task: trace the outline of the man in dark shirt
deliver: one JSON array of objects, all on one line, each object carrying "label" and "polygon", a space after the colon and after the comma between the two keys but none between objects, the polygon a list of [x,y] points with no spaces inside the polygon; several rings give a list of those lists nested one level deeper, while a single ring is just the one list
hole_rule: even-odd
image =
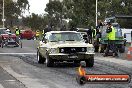
[{"label": "man in dark shirt", "polygon": [[87,32],[89,43],[92,43],[92,29],[89,29]]},{"label": "man in dark shirt", "polygon": [[47,24],[44,30],[45,33],[51,31],[51,26],[50,28]]}]

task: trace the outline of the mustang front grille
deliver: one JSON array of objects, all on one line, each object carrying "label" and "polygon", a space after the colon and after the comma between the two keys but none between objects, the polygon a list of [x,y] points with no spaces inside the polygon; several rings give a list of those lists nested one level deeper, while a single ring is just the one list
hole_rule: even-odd
[{"label": "mustang front grille", "polygon": [[86,52],[87,50],[87,48],[85,47],[65,47],[63,48],[59,48],[59,53],[73,53],[82,52]]}]

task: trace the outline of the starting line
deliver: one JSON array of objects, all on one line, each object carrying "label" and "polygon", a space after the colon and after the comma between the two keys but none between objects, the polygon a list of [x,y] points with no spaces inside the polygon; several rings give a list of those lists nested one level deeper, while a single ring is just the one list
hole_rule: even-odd
[{"label": "starting line", "polygon": [[37,55],[37,53],[0,53],[0,55]]}]

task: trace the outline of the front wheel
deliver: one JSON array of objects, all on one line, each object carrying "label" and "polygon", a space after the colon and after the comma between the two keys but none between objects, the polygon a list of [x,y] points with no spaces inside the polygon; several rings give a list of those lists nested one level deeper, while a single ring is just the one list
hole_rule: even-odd
[{"label": "front wheel", "polygon": [[86,63],[86,67],[93,67],[94,65],[94,57],[92,57],[85,61]]},{"label": "front wheel", "polygon": [[40,54],[38,50],[37,55],[37,61],[39,64],[43,64],[45,61],[45,60]]},{"label": "front wheel", "polygon": [[46,66],[49,67],[53,67],[54,63],[54,61],[50,58],[48,54],[46,55],[46,59],[45,63],[46,61]]},{"label": "front wheel", "polygon": [[80,61],[76,61],[78,60],[74,61],[74,64],[78,66],[79,64],[80,66]]}]

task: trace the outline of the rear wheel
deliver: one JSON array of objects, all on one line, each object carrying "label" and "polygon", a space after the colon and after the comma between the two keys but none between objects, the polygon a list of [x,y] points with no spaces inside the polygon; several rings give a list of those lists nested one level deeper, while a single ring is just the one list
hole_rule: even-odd
[{"label": "rear wheel", "polygon": [[37,61],[39,64],[43,64],[45,61],[45,60],[40,54],[38,50],[37,52]]},{"label": "rear wheel", "polygon": [[86,67],[93,67],[94,65],[94,57],[92,57],[85,61],[86,63]]}]

